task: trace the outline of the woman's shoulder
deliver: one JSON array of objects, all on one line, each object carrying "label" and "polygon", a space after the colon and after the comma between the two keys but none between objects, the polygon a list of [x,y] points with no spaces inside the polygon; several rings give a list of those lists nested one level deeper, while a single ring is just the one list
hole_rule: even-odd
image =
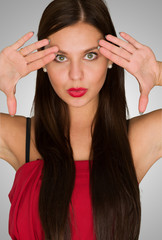
[{"label": "woman's shoulder", "polygon": [[[26,117],[22,116],[17,116],[11,117],[10,115],[6,114],[0,113],[0,130],[1,128],[0,135],[0,158],[1,158],[8,162],[16,171],[25,163],[26,147]],[[30,150],[30,161],[33,161],[40,157],[35,147],[33,119],[32,117],[31,122],[31,129]]]},{"label": "woman's shoulder", "polygon": [[160,131],[162,127],[162,109],[159,109],[154,111],[138,116],[134,117],[130,119],[129,120],[129,125],[128,134],[129,138],[133,138],[132,137],[135,139],[138,137],[144,137],[152,132],[152,133],[156,134],[160,133]]},{"label": "woman's shoulder", "polygon": [[162,109],[161,109],[139,116],[135,117],[129,120],[129,125],[128,136],[132,152],[132,154],[136,170],[141,181],[142,179],[146,173],[157,160],[161,157],[162,157]]}]

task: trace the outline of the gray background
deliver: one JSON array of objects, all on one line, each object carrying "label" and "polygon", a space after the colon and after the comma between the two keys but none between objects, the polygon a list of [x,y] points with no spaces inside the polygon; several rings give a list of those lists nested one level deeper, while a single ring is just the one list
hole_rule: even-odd
[{"label": "gray background", "polygon": [[[162,60],[162,33],[161,22],[162,0],[156,0],[152,1],[146,0],[107,0],[109,8],[117,33],[124,30],[138,40],[138,41],[151,47],[155,54],[158,60]],[[32,1],[18,0],[11,1],[7,0],[1,0],[0,5],[0,50],[14,42],[28,31],[35,31],[35,35],[30,43],[36,40],[37,27],[42,13],[44,9],[50,1],[45,0],[41,1],[36,0]],[[142,219],[140,236],[140,240],[158,240],[162,239],[162,172],[162,161],[157,161],[148,172],[140,184],[142,211]],[[8,197],[8,194],[11,189],[15,175],[15,171],[9,164],[2,160],[0,162],[0,238],[5,240],[10,239],[8,232],[8,219],[10,204]],[[31,73],[30,75],[24,78],[18,83],[16,96],[18,102],[17,115],[29,116],[34,94],[35,86],[35,73]],[[139,89],[137,81],[130,74],[126,73],[126,94],[131,117],[138,116],[138,109]],[[162,87],[155,87],[150,94],[148,107],[146,113],[157,109],[162,108]],[[0,91],[0,111],[7,113],[6,96]]]}]

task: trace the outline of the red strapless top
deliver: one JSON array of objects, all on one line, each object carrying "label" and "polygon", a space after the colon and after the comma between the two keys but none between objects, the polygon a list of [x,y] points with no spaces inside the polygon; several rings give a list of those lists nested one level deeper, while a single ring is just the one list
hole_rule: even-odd
[{"label": "red strapless top", "polygon": [[[20,167],[16,173],[13,185],[9,195],[8,194],[11,204],[9,219],[9,234],[13,240],[44,240],[44,233],[39,216],[38,207],[38,203],[41,184],[41,175],[44,161],[40,159],[27,163]],[[89,189],[89,164],[88,160],[86,161],[75,161],[76,171],[76,175],[75,184],[72,196],[72,203],[74,210],[77,229],[74,227],[74,223],[72,220],[72,240],[94,240],[95,236],[93,230],[93,223],[91,203]],[[71,216],[72,216],[71,206],[70,208]]]}]

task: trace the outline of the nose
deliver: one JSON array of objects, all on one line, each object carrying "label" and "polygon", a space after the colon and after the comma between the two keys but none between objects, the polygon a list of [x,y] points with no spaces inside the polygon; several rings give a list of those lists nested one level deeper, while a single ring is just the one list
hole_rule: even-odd
[{"label": "nose", "polygon": [[80,61],[73,61],[72,63],[71,61],[69,73],[70,79],[77,81],[77,80],[81,80],[83,77],[83,69],[82,65]]}]

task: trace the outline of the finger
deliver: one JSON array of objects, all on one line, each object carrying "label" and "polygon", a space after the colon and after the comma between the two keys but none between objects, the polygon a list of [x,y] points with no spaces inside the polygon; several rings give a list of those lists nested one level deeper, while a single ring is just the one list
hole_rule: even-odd
[{"label": "finger", "polygon": [[19,49],[21,47],[33,36],[34,32],[30,32],[26,34],[22,37],[15,43],[12,45],[12,48],[15,50]]},{"label": "finger", "polygon": [[141,48],[143,45],[137,41],[132,37],[128,34],[124,32],[122,32],[121,31],[120,36],[130,43],[136,48]]},{"label": "finger", "polygon": [[19,51],[23,56],[25,56],[33,52],[34,51],[39,49],[49,44],[49,40],[48,39],[44,39],[40,41],[39,41],[28,46],[23,48]]},{"label": "finger", "polygon": [[142,94],[140,95],[139,104],[139,111],[140,113],[144,113],[146,109],[148,102],[148,95]]},{"label": "finger", "polygon": [[51,53],[57,53],[58,51],[58,47],[52,47],[47,49],[46,49],[42,51],[39,51],[30,55],[29,55],[26,57],[25,58],[26,62],[29,63],[33,62],[46,56],[50,54]]},{"label": "finger", "polygon": [[106,40],[100,40],[99,43],[100,46],[105,48],[115,54],[127,60],[127,61],[131,61],[130,60],[132,56],[133,55],[122,48],[116,46],[110,43],[105,41]]},{"label": "finger", "polygon": [[107,40],[121,47],[127,51],[131,53],[135,53],[134,52],[136,49],[133,45],[118,38],[112,35],[107,35],[106,38]]},{"label": "finger", "polygon": [[99,50],[101,54],[103,54],[106,58],[110,60],[114,63],[120,66],[121,67],[125,68],[126,70],[129,62],[123,58],[117,55],[116,55],[110,51],[102,47],[99,49]]},{"label": "finger", "polygon": [[14,94],[11,94],[7,96],[7,102],[8,110],[10,115],[13,116],[16,114],[17,104],[17,102]]},{"label": "finger", "polygon": [[47,64],[54,60],[54,59],[56,55],[53,53],[52,53],[48,55],[43,58],[29,64],[28,65],[28,73],[32,72],[33,71],[37,70],[43,67]]}]

